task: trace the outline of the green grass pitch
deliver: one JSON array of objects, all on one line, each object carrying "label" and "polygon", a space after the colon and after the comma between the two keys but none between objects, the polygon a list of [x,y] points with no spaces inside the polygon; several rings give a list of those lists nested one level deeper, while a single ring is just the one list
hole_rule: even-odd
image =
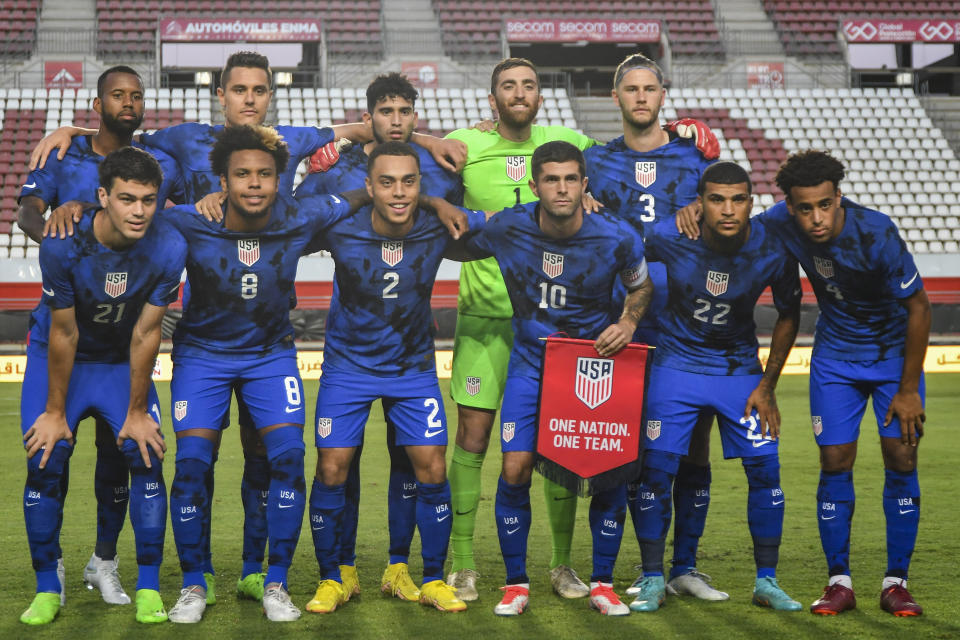
[{"label": "green grass pitch", "polygon": [[[746,521],[746,482],[738,460],[723,461],[716,428],[712,440],[713,479],[712,504],[700,550],[699,568],[713,577],[715,585],[732,595],[727,603],[710,603],[671,597],[659,612],[609,620],[588,609],[586,600],[564,601],[552,594],[547,576],[550,545],[540,477],[534,477],[532,528],[528,559],[532,596],[529,610],[518,619],[499,619],[492,613],[504,575],[493,519],[493,498],[499,466],[498,448],[492,444],[484,470],[484,493],[479,511],[476,544],[481,580],[481,599],[462,614],[449,614],[382,596],[377,588],[387,557],[386,495],[388,462],[381,409],[373,409],[362,466],[362,499],[357,559],[363,594],[330,616],[305,613],[297,623],[267,623],[256,603],[236,599],[233,589],[240,567],[242,512],[238,495],[242,458],[235,426],[226,433],[217,469],[213,532],[214,561],[218,571],[218,602],[198,625],[149,627],[135,623],[133,606],[110,606],[82,585],[81,572],[94,546],[96,521],[93,488],[94,445],[91,421],[81,425],[61,540],[67,569],[67,604],[56,621],[42,630],[24,627],[17,618],[32,598],[34,585],[22,516],[23,453],[19,443],[19,384],[0,384],[0,411],[8,438],[0,451],[0,548],[6,549],[0,615],[0,638],[169,638],[310,637],[403,638],[439,637],[646,638],[955,638],[960,637],[960,615],[957,565],[960,561],[960,516],[955,501],[960,438],[955,431],[960,410],[960,374],[928,375],[927,432],[922,442],[919,467],[923,495],[920,533],[911,570],[910,589],[926,611],[917,619],[896,619],[878,609],[878,593],[886,562],[881,496],[883,480],[881,458],[870,409],[855,474],[857,499],[852,545],[852,567],[859,608],[836,618],[763,610],[749,604],[754,572],[752,552]],[[782,483],[788,504],[778,575],[782,587],[807,606],[819,595],[827,576],[815,519],[815,493],[818,480],[817,450],[810,429],[805,376],[784,376],[778,394],[784,421],[781,449]],[[318,574],[307,519],[290,576],[291,596],[301,608],[312,595]],[[637,574],[632,566],[640,560],[632,528],[628,523],[615,576],[615,589],[621,594]],[[162,593],[169,609],[179,593],[180,575],[172,534],[168,529],[164,564],[161,571]],[[586,501],[580,500],[573,562],[582,577],[590,576],[590,543]],[[128,521],[120,539],[121,577],[128,592],[133,595],[136,571],[132,532]],[[165,469],[168,489],[174,473],[172,431],[168,417],[163,428],[172,446]],[[420,576],[419,542],[415,538],[410,574]],[[307,476],[311,477],[316,456],[308,433]],[[453,433],[456,407],[448,401],[447,416]],[[164,383],[159,389],[165,410],[168,406],[169,390]],[[316,382],[307,384],[311,403],[316,393]]]}]

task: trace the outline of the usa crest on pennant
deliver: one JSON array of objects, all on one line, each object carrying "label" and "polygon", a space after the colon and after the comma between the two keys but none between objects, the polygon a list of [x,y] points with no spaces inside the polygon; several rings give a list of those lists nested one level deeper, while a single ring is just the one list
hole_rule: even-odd
[{"label": "usa crest on pennant", "polygon": [[834,277],[834,268],[832,260],[828,258],[823,258],[815,255],[813,258],[815,268],[818,274],[819,274],[826,279],[830,279]]},{"label": "usa crest on pennant", "polygon": [[543,256],[542,269],[546,275],[552,279],[557,277],[562,274],[563,268],[564,256],[561,254],[557,254],[544,251]]},{"label": "usa crest on pennant", "polygon": [[249,267],[258,261],[260,257],[259,239],[241,239],[237,241],[238,243],[238,258],[241,263]]},{"label": "usa crest on pennant", "polygon": [[661,421],[647,420],[646,433],[648,439],[652,440],[656,440],[660,436],[661,432]]},{"label": "usa crest on pennant", "polygon": [[481,386],[481,378],[476,376],[466,376],[465,389],[466,393],[471,396],[475,396],[479,393]]},{"label": "usa crest on pennant", "polygon": [[127,272],[106,273],[104,292],[112,298],[115,298],[125,293],[127,284],[128,274]]},{"label": "usa crest on pennant", "polygon": [[506,173],[509,178],[516,182],[523,180],[526,175],[526,156],[508,156],[505,158],[506,164]]},{"label": "usa crest on pennant", "polygon": [[513,438],[515,434],[515,422],[504,422],[502,425],[502,437],[505,442],[510,442]]},{"label": "usa crest on pennant", "polygon": [[719,296],[727,291],[729,280],[729,274],[710,270],[707,272],[706,283],[706,288],[709,293],[714,296]]},{"label": "usa crest on pennant", "polygon": [[382,259],[388,266],[392,267],[402,261],[403,255],[403,240],[392,240],[390,241],[383,241],[382,246],[381,255]]},{"label": "usa crest on pennant", "polygon": [[184,419],[187,413],[188,401],[176,401],[174,404],[174,416],[176,420],[180,421]]},{"label": "usa crest on pennant", "polygon": [[637,161],[635,164],[635,176],[636,182],[645,188],[649,187],[655,182],[656,178],[657,163],[654,161]]},{"label": "usa crest on pennant", "polygon": [[575,388],[575,394],[588,408],[593,409],[605,402],[610,398],[613,386],[613,377],[614,363],[612,359],[599,358],[578,357]]},{"label": "usa crest on pennant", "polygon": [[322,438],[326,438],[331,434],[332,430],[332,419],[328,417],[322,417],[317,419],[317,431],[318,435]]}]

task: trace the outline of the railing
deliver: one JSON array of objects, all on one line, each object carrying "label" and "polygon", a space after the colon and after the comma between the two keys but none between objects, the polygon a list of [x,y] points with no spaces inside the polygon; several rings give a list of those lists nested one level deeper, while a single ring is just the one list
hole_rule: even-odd
[{"label": "railing", "polygon": [[42,29],[37,36],[37,50],[41,53],[88,54],[96,54],[97,32],[94,28],[90,30],[62,29]]}]

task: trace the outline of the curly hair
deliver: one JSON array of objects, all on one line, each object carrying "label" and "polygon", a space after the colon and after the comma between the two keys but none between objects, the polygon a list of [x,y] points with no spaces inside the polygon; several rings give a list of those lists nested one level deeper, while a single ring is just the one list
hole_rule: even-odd
[{"label": "curly hair", "polygon": [[419,96],[418,92],[405,75],[395,72],[377,76],[366,89],[367,112],[373,114],[377,104],[386,99],[395,97],[404,99],[414,105]]},{"label": "curly hair", "polygon": [[780,167],[775,178],[776,184],[789,199],[792,187],[813,187],[829,180],[836,189],[845,176],[845,169],[843,163],[825,151],[815,150],[807,150],[790,155]]},{"label": "curly hair", "polygon": [[215,135],[216,141],[211,150],[209,156],[212,170],[216,175],[225,176],[228,170],[230,157],[233,152],[251,149],[264,151],[273,156],[278,174],[286,169],[289,158],[288,148],[281,135],[272,127],[256,125],[240,125],[226,127]]}]

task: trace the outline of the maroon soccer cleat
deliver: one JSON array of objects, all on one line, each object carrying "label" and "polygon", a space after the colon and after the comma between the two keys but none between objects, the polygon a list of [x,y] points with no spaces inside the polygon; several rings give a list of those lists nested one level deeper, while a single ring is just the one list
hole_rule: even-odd
[{"label": "maroon soccer cleat", "polygon": [[856,605],[856,600],[853,590],[838,583],[825,587],[822,596],[811,605],[810,609],[812,613],[822,615],[836,615],[844,611],[855,609]]},{"label": "maroon soccer cleat", "polygon": [[899,584],[888,587],[881,592],[880,605],[882,609],[898,617],[916,616],[921,615],[923,611],[921,606],[914,600],[906,588]]}]

